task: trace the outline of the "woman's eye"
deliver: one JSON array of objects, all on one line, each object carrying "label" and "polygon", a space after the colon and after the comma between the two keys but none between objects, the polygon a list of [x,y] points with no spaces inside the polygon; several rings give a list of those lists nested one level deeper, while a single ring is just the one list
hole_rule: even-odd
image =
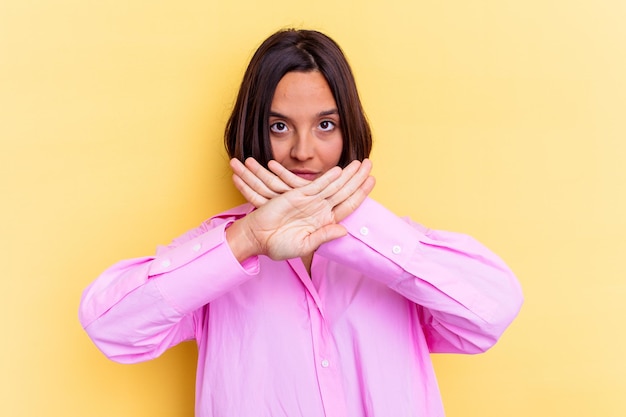
[{"label": "woman's eye", "polygon": [[287,129],[287,127],[285,123],[279,122],[277,122],[270,125],[270,130],[273,132],[278,133],[285,132]]},{"label": "woman's eye", "polygon": [[327,121],[322,121],[319,125],[320,129],[323,131],[330,131],[334,129],[335,125],[336,124],[332,121],[325,120]]}]

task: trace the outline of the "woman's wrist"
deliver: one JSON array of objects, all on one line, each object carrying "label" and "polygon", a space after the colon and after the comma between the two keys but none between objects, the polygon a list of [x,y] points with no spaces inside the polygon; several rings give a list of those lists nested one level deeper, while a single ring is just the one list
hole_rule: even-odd
[{"label": "woman's wrist", "polygon": [[258,243],[253,234],[247,226],[246,217],[244,217],[235,221],[226,228],[225,235],[226,240],[232,252],[237,260],[241,262],[253,256],[261,254]]}]

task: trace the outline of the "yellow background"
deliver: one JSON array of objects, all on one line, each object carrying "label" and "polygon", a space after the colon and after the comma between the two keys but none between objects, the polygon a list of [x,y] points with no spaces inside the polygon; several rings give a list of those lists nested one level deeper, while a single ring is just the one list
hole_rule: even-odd
[{"label": "yellow background", "polygon": [[89,341],[76,319],[80,293],[102,270],[117,260],[144,255],[212,215],[241,201],[231,185],[221,134],[245,65],[259,42],[278,28],[289,26],[320,28],[340,42],[352,64],[375,135],[373,158],[378,184],[372,196],[393,210],[432,227],[470,233],[501,255],[517,273],[527,297],[521,315],[493,350],[480,356],[434,356],[448,417],[523,416],[626,416],[625,256],[626,242],[626,5],[623,0],[349,1],[289,1],[3,0],[0,4],[0,164],[1,277],[0,416],[126,417],[193,416],[195,346],[190,343],[175,348],[157,360],[139,365],[117,365],[104,358]]}]

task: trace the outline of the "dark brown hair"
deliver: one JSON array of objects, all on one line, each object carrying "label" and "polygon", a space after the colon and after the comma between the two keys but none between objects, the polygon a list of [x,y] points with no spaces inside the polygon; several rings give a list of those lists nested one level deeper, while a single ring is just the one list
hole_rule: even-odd
[{"label": "dark brown hair", "polygon": [[325,78],[337,104],[343,141],[342,153],[338,165],[344,168],[351,160],[368,158],[372,145],[371,131],[360,101],[352,71],[340,47],[331,38],[317,31],[288,29],[276,32],[263,42],[252,57],[246,71],[231,115],[225,128],[225,145],[229,156],[244,160],[248,157],[252,156],[265,166],[273,157],[269,135],[270,106],[278,83],[286,73],[294,71],[306,72],[319,71]]}]

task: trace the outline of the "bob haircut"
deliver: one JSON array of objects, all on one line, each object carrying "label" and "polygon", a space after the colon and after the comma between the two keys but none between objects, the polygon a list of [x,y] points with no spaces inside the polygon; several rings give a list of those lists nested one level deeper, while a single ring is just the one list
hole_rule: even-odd
[{"label": "bob haircut", "polygon": [[286,73],[295,71],[304,72],[319,71],[325,78],[334,97],[339,115],[343,144],[342,152],[338,165],[343,168],[353,160],[362,160],[368,157],[372,146],[371,130],[363,110],[351,69],[340,47],[331,38],[317,31],[288,29],[276,32],[263,42],[253,56],[247,68],[231,115],[225,128],[225,147],[230,158],[236,158],[242,161],[249,157],[253,157],[264,166],[273,158],[269,133],[270,108],[277,85]]}]

